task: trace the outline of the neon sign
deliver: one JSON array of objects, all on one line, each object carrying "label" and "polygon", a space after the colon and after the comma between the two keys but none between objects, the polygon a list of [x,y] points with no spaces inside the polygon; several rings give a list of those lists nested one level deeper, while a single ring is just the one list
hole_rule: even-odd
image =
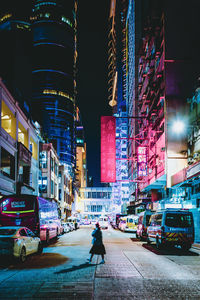
[{"label": "neon sign", "polygon": [[145,147],[138,147],[137,152],[138,171],[138,177],[145,176],[147,175],[147,148]]},{"label": "neon sign", "polygon": [[116,121],[115,117],[111,116],[102,116],[101,119],[101,182],[115,182],[116,180],[116,146],[115,139],[116,125]]}]

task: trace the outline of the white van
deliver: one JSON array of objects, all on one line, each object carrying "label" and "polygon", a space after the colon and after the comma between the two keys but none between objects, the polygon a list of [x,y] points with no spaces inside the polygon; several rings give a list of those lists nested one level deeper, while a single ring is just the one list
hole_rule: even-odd
[{"label": "white van", "polygon": [[102,229],[108,229],[108,218],[105,216],[101,216],[99,219],[99,224]]}]

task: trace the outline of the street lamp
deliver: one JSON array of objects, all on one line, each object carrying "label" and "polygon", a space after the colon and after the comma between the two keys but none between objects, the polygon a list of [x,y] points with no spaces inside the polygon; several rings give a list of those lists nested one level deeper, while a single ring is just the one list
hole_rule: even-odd
[{"label": "street lamp", "polygon": [[183,132],[185,128],[185,126],[184,122],[180,120],[177,120],[173,122],[172,127],[173,132],[177,133],[178,134]]}]

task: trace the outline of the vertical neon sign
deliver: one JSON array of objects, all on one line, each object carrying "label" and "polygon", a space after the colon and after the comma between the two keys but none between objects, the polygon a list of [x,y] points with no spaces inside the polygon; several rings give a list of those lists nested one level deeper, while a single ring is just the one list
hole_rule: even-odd
[{"label": "vertical neon sign", "polygon": [[145,147],[138,147],[137,152],[138,171],[138,177],[145,176],[147,175],[147,148]]},{"label": "vertical neon sign", "polygon": [[101,182],[115,182],[116,180],[116,146],[115,139],[116,125],[116,121],[115,117],[111,116],[102,116],[101,119]]}]

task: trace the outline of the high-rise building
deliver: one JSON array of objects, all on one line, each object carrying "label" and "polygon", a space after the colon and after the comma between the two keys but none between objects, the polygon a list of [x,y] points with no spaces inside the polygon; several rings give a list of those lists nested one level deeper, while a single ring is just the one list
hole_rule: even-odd
[{"label": "high-rise building", "polygon": [[[199,6],[199,1],[194,0],[189,5],[185,2],[181,1],[155,0],[146,0],[142,2],[142,37],[138,54],[138,74],[135,68],[135,76],[138,76],[138,83],[136,86],[137,97],[128,105],[134,105],[133,101],[137,100],[137,118],[134,125],[138,127],[138,133],[135,137],[134,151],[132,155],[135,166],[136,180],[138,181],[137,190],[137,196],[134,203],[135,207],[144,204],[145,200],[152,202],[150,206],[156,209],[159,207],[166,207],[173,201],[178,201],[169,196],[169,191],[171,187],[173,175],[187,166],[187,134],[179,135],[174,132],[172,126],[174,121],[182,119],[187,125],[188,117],[187,98],[191,95],[194,83],[199,76],[199,68],[200,62],[198,53],[199,47],[196,37],[199,35],[198,14]],[[129,58],[128,62],[137,58],[135,54],[129,51]],[[139,31],[135,30],[135,36],[137,37]],[[128,75],[130,78],[131,74],[129,67]],[[131,2],[137,5],[137,0]],[[178,16],[175,11],[179,11]],[[131,90],[128,91],[130,96]]]},{"label": "high-rise building", "polygon": [[76,161],[75,116],[76,82],[76,61],[77,57],[76,44],[76,18],[77,4],[75,0],[54,0],[49,2],[45,2],[41,0],[35,0],[34,3],[32,19],[33,41],[33,72],[32,70],[33,82],[32,113],[35,119],[41,124],[43,131],[49,142],[53,143],[54,147],[58,154],[60,161],[68,165],[69,171],[72,175]]},{"label": "high-rise building", "polygon": [[126,87],[125,83],[126,73],[126,16],[128,5],[128,0],[118,1],[112,0],[111,2],[109,18],[108,47],[108,98],[109,104],[112,108],[113,114],[116,118],[116,183],[111,184],[113,192],[112,194],[114,207],[120,211],[126,214],[126,209],[129,199],[128,166],[127,148],[128,142],[128,118],[126,104]]},{"label": "high-rise building", "polygon": [[139,124],[142,119],[138,113],[138,79],[139,57],[139,47],[141,42],[142,32],[142,27],[144,15],[143,14],[146,10],[146,2],[144,1],[130,0],[129,4],[126,23],[126,100],[129,119],[128,126],[128,134],[129,138],[128,142],[127,153],[129,158],[128,163],[129,192],[129,208],[128,208],[131,212],[135,213],[135,207],[132,205],[137,197],[138,188],[137,188],[140,181],[138,178],[137,169],[137,146],[139,146],[141,141],[139,135]]}]

